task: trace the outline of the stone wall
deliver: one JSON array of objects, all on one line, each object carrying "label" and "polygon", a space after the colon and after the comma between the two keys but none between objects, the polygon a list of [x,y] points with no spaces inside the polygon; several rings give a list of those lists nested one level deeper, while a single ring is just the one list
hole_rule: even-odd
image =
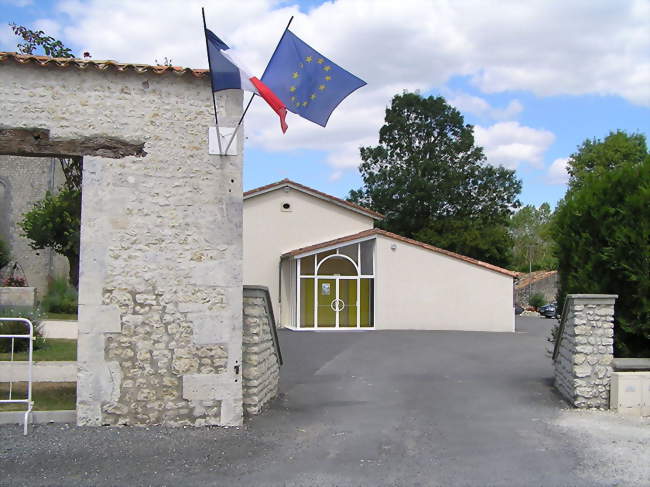
[{"label": "stone wall", "polygon": [[536,294],[542,294],[548,303],[555,302],[557,293],[558,283],[558,275],[557,271],[538,271],[525,275],[519,278],[515,284],[514,291],[514,302],[522,306],[528,306],[530,297]]},{"label": "stone wall", "polygon": [[[2,124],[6,127],[35,127],[50,130],[50,139],[60,140],[87,137],[108,137],[144,145],[145,157],[131,155],[121,158],[109,151],[84,157],[80,270],[77,422],[81,425],[125,424],[136,425],[237,425],[242,423],[241,351],[242,309],[242,192],[241,179],[242,157],[221,157],[208,154],[208,127],[214,124],[209,77],[196,73],[134,68],[60,67],[20,64],[10,60],[0,63],[0,96],[3,106]],[[216,100],[221,124],[234,126],[242,111],[242,91],[221,92]],[[235,141],[241,155],[243,135]]]},{"label": "stone wall", "polygon": [[21,235],[22,231],[18,225],[25,213],[32,208],[35,203],[43,198],[48,190],[55,191],[65,182],[59,161],[53,158],[8,156],[0,155],[0,238],[4,239],[11,249],[12,257],[20,266],[16,275],[21,278],[23,271],[29,285],[36,288],[38,299],[42,298],[46,292],[49,277],[68,276],[68,263],[66,258],[49,249],[33,250],[29,244],[29,240]]},{"label": "stone wall", "polygon": [[613,355],[613,320],[616,295],[602,295],[575,294],[567,296],[566,313],[559,343],[556,347],[554,355],[555,386],[563,397],[573,406],[579,408],[608,408]]},{"label": "stone wall", "polygon": [[268,300],[268,289],[260,286],[244,286],[244,293],[243,314],[244,318],[243,339],[243,401],[245,413],[253,415],[259,414],[267,403],[277,396],[279,381],[279,370],[281,359],[276,348],[272,327],[273,318],[271,304]]}]

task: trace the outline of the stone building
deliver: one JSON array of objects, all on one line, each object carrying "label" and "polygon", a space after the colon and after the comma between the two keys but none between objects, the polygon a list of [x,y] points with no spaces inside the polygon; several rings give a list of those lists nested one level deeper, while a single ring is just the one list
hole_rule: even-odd
[{"label": "stone building", "polygon": [[[208,131],[214,120],[210,82],[205,70],[72,59],[57,59],[0,52],[0,154],[24,156],[80,156],[84,158],[79,298],[77,423],[81,425],[123,424],[208,425],[237,425],[242,423],[242,187],[241,178],[243,142],[241,131],[236,143],[238,156],[222,157],[208,154]],[[242,113],[242,91],[219,92],[216,102],[222,126],[234,126]]]},{"label": "stone building", "polygon": [[47,290],[48,278],[66,276],[68,272],[68,263],[66,258],[49,249],[35,250],[30,247],[29,240],[21,235],[22,231],[18,225],[26,211],[30,210],[36,202],[42,199],[47,191],[56,192],[65,180],[59,162],[54,157],[24,157],[0,155],[0,236],[9,246],[14,261],[18,264],[17,275],[26,277],[28,285],[37,288],[37,297],[42,297]]}]

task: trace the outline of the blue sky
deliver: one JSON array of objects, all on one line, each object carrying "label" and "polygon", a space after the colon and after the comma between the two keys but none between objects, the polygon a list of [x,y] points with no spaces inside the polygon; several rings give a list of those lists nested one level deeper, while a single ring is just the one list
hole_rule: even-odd
[{"label": "blue sky", "polygon": [[467,122],[474,125],[477,142],[485,148],[489,163],[514,168],[523,182],[522,203],[538,205],[545,201],[555,204],[565,193],[563,162],[587,138],[601,138],[616,128],[650,135],[650,4],[647,0],[546,2],[541,0],[485,2],[478,0],[406,0],[399,2],[375,0],[294,2],[265,0],[176,1],[60,0],[0,0],[0,50],[15,51],[17,41],[6,24],[12,22],[44,30],[78,53],[89,50],[94,58],[149,63],[169,56],[177,66],[207,67],[201,30],[200,6],[205,6],[209,26],[227,41],[253,74],[261,74],[290,15],[295,16],[291,29],[309,44],[369,83],[342,103],[324,129],[289,115],[289,131],[283,137],[274,114],[257,100],[247,118],[244,187],[248,189],[287,177],[342,198],[362,184],[357,170],[359,145],[374,145],[390,97],[405,90],[418,90],[424,95],[442,95],[462,112]]}]

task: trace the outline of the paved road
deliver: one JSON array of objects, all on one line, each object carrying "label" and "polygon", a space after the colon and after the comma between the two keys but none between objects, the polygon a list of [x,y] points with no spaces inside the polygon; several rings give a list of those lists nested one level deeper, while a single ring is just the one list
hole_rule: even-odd
[{"label": "paved road", "polygon": [[0,427],[0,485],[65,485],[368,485],[479,486],[488,485],[613,485],[607,478],[600,484],[580,471],[582,447],[573,436],[554,423],[564,405],[551,387],[552,365],[544,351],[551,319],[518,318],[516,334],[453,332],[358,332],[334,333],[280,332],[285,361],[280,397],[266,413],[249,421],[244,428],[167,429],[163,428],[75,428],[64,426],[36,426],[32,435],[23,439],[19,427]]}]

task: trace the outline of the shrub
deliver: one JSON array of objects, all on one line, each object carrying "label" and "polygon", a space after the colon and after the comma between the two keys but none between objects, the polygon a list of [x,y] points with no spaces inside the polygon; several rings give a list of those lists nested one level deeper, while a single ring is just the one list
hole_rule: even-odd
[{"label": "shrub", "polygon": [[532,306],[536,308],[538,308],[545,305],[546,304],[546,300],[543,294],[539,293],[535,293],[530,297],[529,302],[530,306]]},{"label": "shrub", "polygon": [[78,301],[78,297],[76,289],[69,284],[68,280],[64,277],[59,277],[51,280],[49,284],[47,293],[41,301],[41,305],[45,311],[56,313],[69,313],[73,314],[77,313]]},{"label": "shrub", "polygon": [[[41,310],[37,308],[27,307],[8,307],[0,306],[0,317],[21,318],[25,318],[30,320],[34,327],[34,335],[35,339],[33,347],[35,349],[41,348],[44,344],[44,339],[39,329],[43,316]],[[14,322],[0,321],[0,334],[27,334],[27,327],[22,322]],[[25,339],[16,339],[14,342],[14,352],[19,352],[27,350],[29,342]],[[0,341],[0,353],[7,353],[11,351],[11,339],[3,337]]]},{"label": "shrub", "polygon": [[2,286],[7,287],[26,287],[27,285],[26,280],[23,278],[11,276],[10,276],[2,280]]}]

